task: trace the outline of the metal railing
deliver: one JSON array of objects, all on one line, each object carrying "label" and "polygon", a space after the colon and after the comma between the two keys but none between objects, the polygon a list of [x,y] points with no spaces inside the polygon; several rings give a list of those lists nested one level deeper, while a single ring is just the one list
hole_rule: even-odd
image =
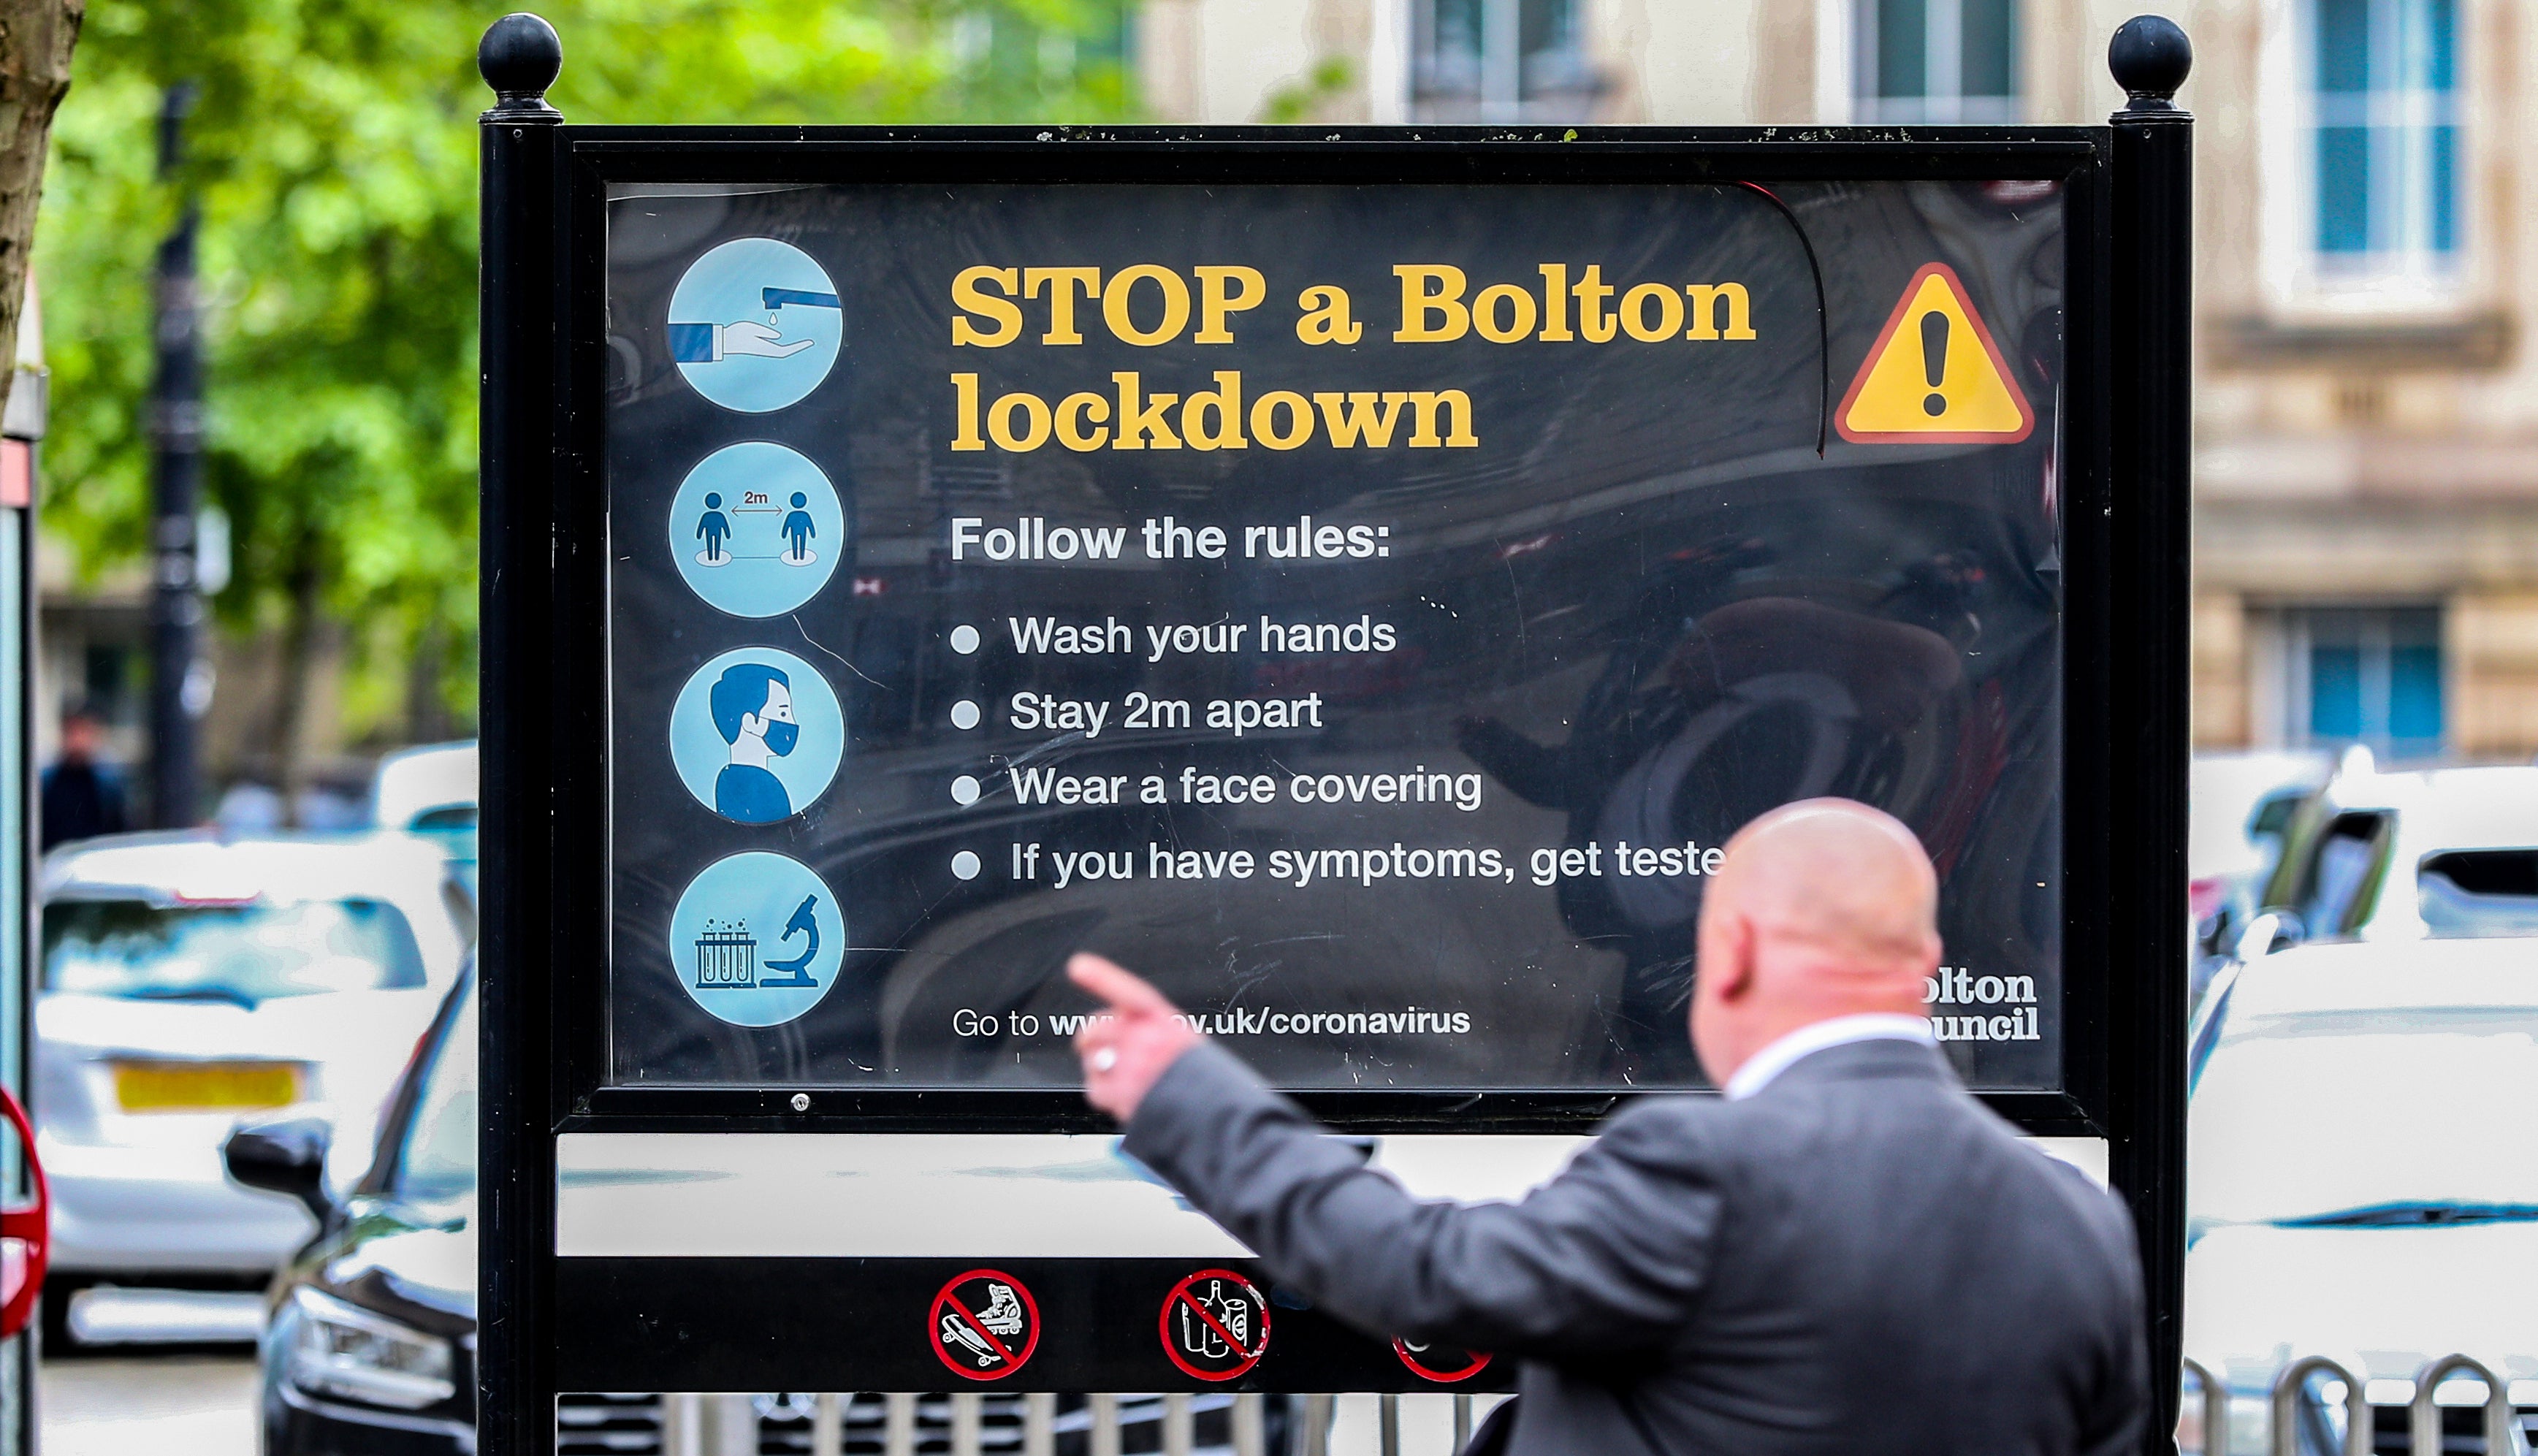
[{"label": "metal railing", "polygon": [[[2263,1400],[2265,1416],[2262,1448],[2267,1456],[2380,1456],[2385,1451],[2411,1456],[2448,1456],[2454,1438],[2444,1428],[2444,1411],[2471,1408],[2479,1413],[2477,1439],[2485,1456],[2531,1456],[2530,1426],[2538,1424],[2538,1408],[2525,1417],[2512,1403],[2510,1383],[2471,1357],[2455,1354],[2425,1362],[2411,1377],[2362,1378],[2333,1358],[2314,1355],[2292,1361],[2278,1369]],[[2183,1361],[2178,1446],[2203,1456],[2231,1456],[2233,1400],[2227,1382],[2193,1359]],[[2382,1439],[2379,1412],[2404,1410],[2404,1435]],[[2454,1384],[2483,1387],[2482,1398],[2443,1400],[2445,1388]],[[2405,1386],[2404,1403],[2371,1400],[2372,1392]],[[2342,1431],[2337,1431],[2331,1411],[2342,1413]]]},{"label": "metal railing", "polygon": [[[1121,1456],[1134,1429],[1157,1428],[1132,1444],[1170,1456],[1272,1456],[1265,1397],[1236,1393],[1089,1394],[1066,1408],[1055,1394],[955,1392],[948,1395],[825,1393],[788,1395],[685,1393],[648,1397],[566,1397],[558,1412],[559,1448],[633,1456],[761,1456],[776,1452],[813,1456],[914,1456],[933,1451],[955,1456],[1056,1456],[1062,1439],[1088,1456]],[[1450,1456],[1467,1444],[1474,1426],[1475,1397],[1453,1394],[1442,1432],[1432,1422],[1428,1440],[1406,1442],[1401,1396],[1374,1396],[1372,1441],[1380,1456]],[[1332,1456],[1337,1395],[1292,1396],[1285,1420],[1284,1456]]]}]

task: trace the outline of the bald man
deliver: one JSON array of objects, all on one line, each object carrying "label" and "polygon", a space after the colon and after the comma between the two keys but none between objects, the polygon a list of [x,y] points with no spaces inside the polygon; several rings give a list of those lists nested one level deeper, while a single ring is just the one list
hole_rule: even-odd
[{"label": "bald man", "polygon": [[1964,1091],[1932,1039],[1920,992],[1939,960],[1934,870],[1909,829],[1864,805],[1822,799],[1773,810],[1734,836],[1703,902],[1690,1034],[1724,1097],[1645,1097],[1615,1116],[1560,1175],[1515,1205],[1419,1203],[1183,1023],[1152,986],[1098,957],[1077,956],[1069,973],[1113,1012],[1080,1036],[1089,1099],[1126,1124],[1125,1148],[1260,1255],[1277,1277],[1367,1333],[1491,1351],[1522,1360],[1510,1448],[1517,1456],[1920,1452],[1943,1456],[2140,1451],[2148,1403],[2140,1278],[2128,1216],[2083,1175],[2037,1153]]}]

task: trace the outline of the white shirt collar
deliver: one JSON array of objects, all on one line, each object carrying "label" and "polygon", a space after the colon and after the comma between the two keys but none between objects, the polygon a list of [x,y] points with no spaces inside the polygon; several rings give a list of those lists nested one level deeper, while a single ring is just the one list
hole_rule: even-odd
[{"label": "white shirt collar", "polygon": [[1815,1052],[1845,1044],[1876,1039],[1909,1040],[1931,1045],[1937,1044],[1927,1017],[1890,1013],[1849,1015],[1812,1023],[1782,1035],[1753,1055],[1732,1075],[1722,1092],[1729,1100],[1741,1100],[1759,1093],[1789,1067]]}]

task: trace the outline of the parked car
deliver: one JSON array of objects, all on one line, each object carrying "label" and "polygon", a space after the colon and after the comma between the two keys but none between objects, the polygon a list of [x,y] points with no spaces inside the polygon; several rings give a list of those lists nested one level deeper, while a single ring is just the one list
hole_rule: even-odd
[{"label": "parked car", "polygon": [[[225,1146],[226,1166],[236,1183],[295,1201],[318,1218],[319,1231],[272,1283],[260,1351],[262,1449],[266,1456],[327,1456],[348,1451],[462,1456],[475,1450],[473,1405],[476,1292],[477,1017],[471,972],[417,1046],[382,1121],[367,1169],[341,1199],[326,1188],[329,1134],[324,1122],[290,1114],[240,1125]],[[658,1456],[669,1448],[672,1405],[730,1397],[611,1392],[562,1394],[557,1401],[557,1456]],[[744,1395],[757,1451],[807,1450],[819,1397],[801,1392]],[[882,1450],[886,1423],[885,1397],[864,1392],[835,1398],[846,1451]],[[987,1450],[1024,1450],[1022,1396],[989,1394],[979,1417]],[[949,1449],[953,1416],[943,1395],[920,1396],[910,1414],[922,1450]],[[1135,1429],[1164,1423],[1158,1397],[1127,1397],[1116,1412],[1130,1449],[1160,1449],[1159,1436]],[[1227,1450],[1230,1396],[1194,1402],[1199,1434],[1207,1449]],[[1056,1430],[1084,1430],[1093,1420],[1081,1397],[1064,1397],[1056,1406]],[[1284,1450],[1290,1413],[1274,1399],[1266,1416],[1272,1449]]]},{"label": "parked car", "polygon": [[2326,782],[2334,765],[2328,755],[2319,751],[2262,751],[2245,753],[2197,755],[2190,763],[2187,867],[2195,948],[2191,983],[2196,998],[2256,910],[2258,897],[2280,858],[2285,832],[2298,809]]},{"label": "parked car", "polygon": [[478,855],[479,792],[479,753],[473,740],[413,748],[383,757],[374,770],[369,804],[372,823],[381,829],[414,833],[442,845],[463,885],[473,893]]},{"label": "parked car", "polygon": [[43,863],[33,1092],[40,1155],[51,1178],[53,1244],[47,1305],[55,1339],[77,1334],[67,1302],[86,1284],[250,1289],[260,1286],[311,1230],[301,1211],[234,1188],[222,1175],[220,1144],[240,1113],[304,1103],[364,1141],[408,1052],[456,978],[464,950],[439,851],[412,836],[266,837],[226,842],[196,835],[139,835],[92,840],[58,850]]},{"label": "parked car", "polygon": [[[2538,1261],[2538,1123],[2516,1112],[2538,1104],[2538,940],[2494,938],[2294,947],[2224,973],[2196,1028],[2190,1063],[2185,1355],[2228,1387],[2232,1451],[2272,1451],[2269,1405],[2277,1380],[2295,1369],[2297,1451],[2338,1454],[2347,1394],[2359,1400],[2382,1451],[2407,1451],[2408,1407],[2426,1376],[2435,1387],[2433,1414],[2455,1441],[2473,1439],[2489,1398],[2517,1407],[2495,1415],[2538,1431],[2538,1305],[2519,1295]],[[2437,1378],[2436,1362],[2459,1354],[2494,1372],[2500,1390],[2469,1377]],[[2315,1357],[2334,1360],[2352,1382],[2321,1369],[2304,1379],[2294,1366]]]},{"label": "parked car", "polygon": [[2281,916],[2285,941],[2391,941],[2538,934],[2538,766],[2490,766],[2390,773],[2371,771],[2366,765],[2340,772],[2291,816],[2280,862],[2261,896],[2262,907]]},{"label": "parked car", "polygon": [[222,1153],[229,1175],[244,1188],[288,1195],[318,1228],[270,1285],[260,1357],[262,1450],[269,1456],[364,1450],[465,1453],[474,1451],[473,1360],[477,1264],[477,1023],[473,972],[463,975],[414,1048],[373,1139],[356,1145],[370,1154],[367,1169],[340,1199],[325,1172],[340,1140],[322,1119],[288,1115],[238,1126]]}]

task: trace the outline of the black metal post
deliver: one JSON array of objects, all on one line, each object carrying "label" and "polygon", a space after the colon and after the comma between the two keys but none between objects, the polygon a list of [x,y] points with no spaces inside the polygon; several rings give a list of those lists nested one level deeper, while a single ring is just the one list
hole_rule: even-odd
[{"label": "black metal post", "polygon": [[2113,116],[2112,339],[2113,701],[2136,707],[2111,735],[2115,842],[2137,850],[2116,865],[2108,887],[2126,942],[2111,953],[2110,1045],[2134,1049],[2143,1064],[2113,1069],[2111,1170],[2116,1186],[2131,1190],[2147,1285],[2154,1416],[2143,1450],[2173,1453],[2182,1331],[2186,999],[2186,806],[2192,357],[2192,117],[2172,99],[2191,69],[2191,46],[2184,33],[2169,19],[2144,15],[2120,26],[2109,44],[2108,68],[2130,99]]},{"label": "black metal post", "polygon": [[[197,521],[202,476],[203,372],[197,324],[196,243],[200,209],[188,195],[174,228],[159,248],[157,263],[156,373],[150,427],[155,446],[150,704],[150,807],[152,823],[161,827],[188,827],[200,817],[196,723],[209,701],[210,678],[198,655],[204,610],[197,583]],[[195,100],[192,83],[180,83],[167,91],[159,119],[159,176],[173,181],[182,162],[181,127]]]},{"label": "black metal post", "polygon": [[478,1381],[479,1450],[490,1456],[524,1456],[553,1446],[553,1343],[536,1323],[552,1305],[551,1291],[525,1289],[522,1282],[546,1277],[552,1249],[552,1130],[547,1068],[548,1008],[540,936],[550,895],[553,767],[547,761],[545,663],[549,645],[549,538],[559,424],[556,168],[562,114],[543,99],[563,61],[555,30],[535,15],[513,14],[495,22],[479,43],[478,64],[498,102],[482,115],[480,300],[481,360],[481,915],[480,1235]]}]

